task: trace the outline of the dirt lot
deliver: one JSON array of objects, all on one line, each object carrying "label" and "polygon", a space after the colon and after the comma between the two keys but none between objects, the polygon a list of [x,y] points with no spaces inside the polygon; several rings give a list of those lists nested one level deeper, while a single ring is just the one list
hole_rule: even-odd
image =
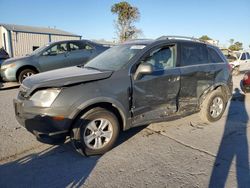
[{"label": "dirt lot", "polygon": [[[69,143],[59,146],[53,146],[42,144],[36,141],[33,135],[29,133],[16,122],[12,105],[12,100],[17,93],[17,89],[0,91],[0,121],[0,187],[77,187],[81,186],[90,187],[224,187],[250,187],[249,154],[249,143],[248,138],[250,135],[248,128],[250,124],[248,114],[250,114],[250,96],[246,96],[236,93],[234,98],[230,103],[222,119],[216,123],[208,124],[202,123],[197,114],[175,121],[153,124],[146,127],[142,127],[130,130],[122,134],[117,145],[114,149],[102,156],[88,157],[82,157],[75,152]],[[235,87],[239,87],[239,81],[242,75],[234,78]]]}]

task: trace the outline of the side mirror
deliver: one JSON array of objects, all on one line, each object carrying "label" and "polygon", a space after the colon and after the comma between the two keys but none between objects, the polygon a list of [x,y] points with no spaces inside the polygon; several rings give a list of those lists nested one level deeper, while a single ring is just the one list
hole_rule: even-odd
[{"label": "side mirror", "polygon": [[93,53],[94,50],[95,49],[89,46],[87,46],[83,49],[89,51],[91,53]]},{"label": "side mirror", "polygon": [[46,51],[41,55],[45,56],[49,56],[50,55],[48,51]]},{"label": "side mirror", "polygon": [[55,52],[49,52],[47,51],[43,53],[43,56],[56,56],[58,54]]},{"label": "side mirror", "polygon": [[144,75],[149,75],[153,73],[153,66],[151,64],[147,63],[143,63],[139,65],[134,75],[134,80],[138,80],[139,79]]}]

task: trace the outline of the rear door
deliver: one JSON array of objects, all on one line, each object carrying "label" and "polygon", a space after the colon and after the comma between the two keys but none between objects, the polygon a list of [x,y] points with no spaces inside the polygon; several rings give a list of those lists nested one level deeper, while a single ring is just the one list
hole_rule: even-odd
[{"label": "rear door", "polygon": [[133,109],[134,119],[133,124],[135,125],[147,122],[150,122],[162,120],[177,111],[177,97],[180,87],[180,75],[179,68],[176,67],[177,47],[175,43],[171,45],[165,45],[156,47],[148,52],[140,61],[140,63],[148,63],[152,65],[154,70],[151,75],[144,75],[139,79],[134,81],[132,77],[133,85]]},{"label": "rear door", "polygon": [[67,42],[61,42],[63,43],[58,43],[54,44],[48,49],[39,56],[38,59],[39,65],[42,72],[46,71],[60,68],[67,67],[68,65],[67,60],[68,62],[68,53]]},{"label": "rear door", "polygon": [[94,47],[83,41],[72,41],[74,42],[69,42],[69,47],[68,64],[69,66],[73,66],[77,65],[84,64],[88,61],[95,55],[94,51],[95,51]]},{"label": "rear door", "polygon": [[215,69],[215,65],[209,63],[208,56],[208,52],[207,45],[202,43],[190,42],[186,41],[181,44],[181,61],[180,65],[181,79],[180,77],[181,86],[179,98],[179,103],[180,111],[188,111],[192,112],[198,108],[199,98],[204,91],[212,85],[213,85],[214,81]]}]

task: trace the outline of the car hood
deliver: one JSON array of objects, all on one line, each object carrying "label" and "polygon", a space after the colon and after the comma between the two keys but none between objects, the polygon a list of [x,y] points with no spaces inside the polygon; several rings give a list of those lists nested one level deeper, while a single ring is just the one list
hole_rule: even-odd
[{"label": "car hood", "polygon": [[60,87],[75,84],[92,81],[103,79],[110,77],[112,75],[112,71],[102,71],[91,69],[83,68],[75,66],[71,67],[54,70],[42,73],[26,78],[23,82],[22,87],[26,88],[30,90],[29,93],[33,91],[38,88],[55,87]]},{"label": "car hood", "polygon": [[4,61],[3,64],[4,65],[18,62],[19,61],[24,61],[32,57],[33,56],[26,56],[22,57],[10,58]]}]

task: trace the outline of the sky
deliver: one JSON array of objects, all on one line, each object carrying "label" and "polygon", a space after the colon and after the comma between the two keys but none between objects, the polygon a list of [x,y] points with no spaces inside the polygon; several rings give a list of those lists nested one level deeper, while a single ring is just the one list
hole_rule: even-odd
[{"label": "sky", "polygon": [[[132,6],[136,6],[140,12],[140,20],[134,24],[136,27],[142,30],[143,34],[140,38],[156,38],[165,35],[177,35],[195,37],[199,37],[203,35],[208,35],[209,37],[219,41],[220,45],[228,47],[230,38],[243,43],[244,48],[249,48],[250,42],[250,0],[159,0],[127,0]],[[115,31],[114,20],[118,17],[110,12],[112,4],[119,2],[118,0],[38,0],[0,0],[0,23],[47,27],[54,27],[80,35],[86,39],[103,39],[113,41],[117,36]]]}]

